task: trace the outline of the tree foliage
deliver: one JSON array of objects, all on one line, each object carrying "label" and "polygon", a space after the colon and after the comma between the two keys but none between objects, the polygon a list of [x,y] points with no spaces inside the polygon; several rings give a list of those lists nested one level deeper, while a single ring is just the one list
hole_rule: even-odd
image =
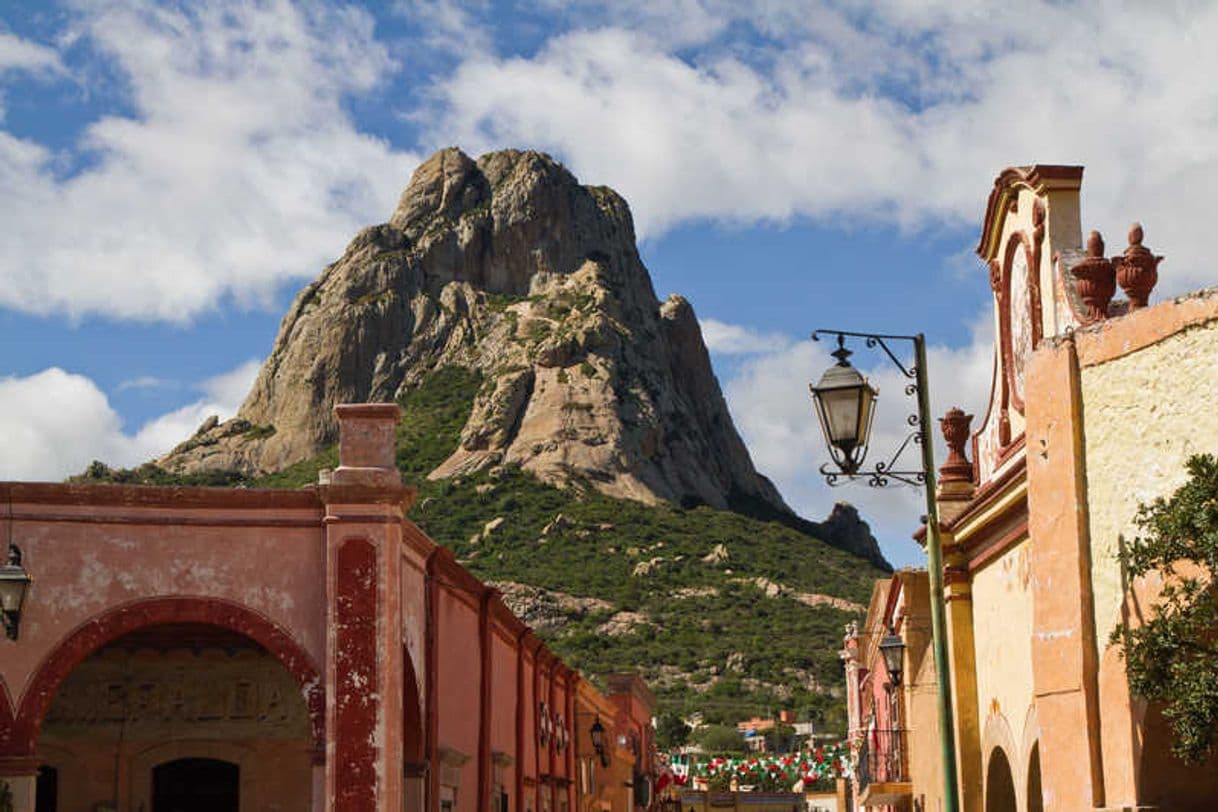
[{"label": "tree foliage", "polygon": [[1185,465],[1190,479],[1170,496],[1140,506],[1134,522],[1141,532],[1118,556],[1130,580],[1158,570],[1164,577],[1163,591],[1142,626],[1134,627],[1127,621],[1113,631],[1112,642],[1122,647],[1132,693],[1149,701],[1161,703],[1163,715],[1172,728],[1174,754],[1188,762],[1200,762],[1213,751],[1218,725],[1218,600],[1213,574],[1218,571],[1218,459],[1209,454],[1192,456]]},{"label": "tree foliage", "polygon": [[742,753],[747,752],[747,747],[741,734],[735,727],[724,725],[704,725],[693,732],[692,738],[708,753]]},{"label": "tree foliage", "polygon": [[672,750],[680,747],[687,743],[691,729],[684,721],[679,713],[669,710],[658,717],[656,728],[657,734],[657,743],[662,750]]}]

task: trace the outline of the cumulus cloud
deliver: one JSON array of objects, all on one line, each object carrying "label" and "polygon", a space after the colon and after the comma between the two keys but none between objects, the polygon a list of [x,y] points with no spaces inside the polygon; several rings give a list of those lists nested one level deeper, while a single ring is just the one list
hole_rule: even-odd
[{"label": "cumulus cloud", "polygon": [[1006,165],[1039,162],[1085,164],[1084,226],[1101,228],[1116,245],[1132,218],[1146,222],[1148,243],[1171,256],[1164,268],[1164,293],[1215,283],[1208,243],[1208,190],[1218,179],[1218,88],[1200,78],[1218,73],[1218,6],[1211,4],[1142,4],[1114,12],[1104,3],[905,2],[827,3],[810,15],[804,3],[775,1],[758,8],[731,3],[692,1],[666,4],[554,3],[558,17],[572,27],[526,57],[473,53],[437,88],[432,116],[435,138],[486,148],[506,143],[536,144],[561,156],[582,179],[613,185],[631,201],[641,235],[654,235],[680,222],[709,217],[728,222],[783,221],[800,215],[847,227],[858,218],[915,228],[976,223],[993,177]]},{"label": "cumulus cloud", "polygon": [[[822,517],[828,505],[840,500],[854,503],[867,518],[888,559],[895,564],[918,563],[920,552],[909,536],[917,527],[915,517],[925,513],[924,497],[921,489],[901,487],[874,490],[861,481],[830,488],[818,471],[828,457],[807,388],[834,360],[828,354],[833,347],[825,342],[802,341],[778,350],[744,359],[724,387],[731,413],[759,470],[771,478],[795,511],[814,519]],[[930,346],[928,351],[932,414],[937,418],[954,405],[976,415],[976,429],[988,400],[994,354],[991,318],[988,312],[974,323],[971,342],[965,347]],[[916,402],[903,394],[907,379],[877,350],[871,351],[856,342],[853,361],[880,391],[868,466],[894,453],[908,434],[907,416],[916,413]],[[920,467],[919,449],[911,444],[900,460],[908,470]],[[912,361],[911,344],[894,342],[891,347],[900,356]],[[947,457],[936,422],[935,433],[937,465]]]},{"label": "cumulus cloud", "polygon": [[775,351],[786,347],[791,343],[788,338],[780,334],[764,333],[739,325],[731,324],[709,318],[699,320],[703,338],[708,350],[712,353],[720,355],[748,355]]},{"label": "cumulus cloud", "polygon": [[[0,130],[0,192],[7,203],[0,224],[0,305],[35,313],[104,314],[113,317],[183,321],[230,298],[244,305],[264,303],[284,279],[311,277],[338,252],[359,226],[384,220],[418,158],[358,131],[344,107],[345,98],[373,91],[394,68],[386,50],[374,37],[372,17],[359,8],[272,0],[256,4],[222,0],[167,6],[135,0],[124,3],[81,4],[74,13],[75,42],[94,51],[122,80],[131,113],[106,115],[91,123],[67,154],[58,154],[37,143]],[[64,164],[84,164],[84,169],[63,177]],[[51,59],[44,48],[23,62]]]},{"label": "cumulus cloud", "polygon": [[64,70],[58,54],[53,48],[26,40],[8,32],[0,31],[0,72],[8,70],[17,70],[35,73],[63,73]]},{"label": "cumulus cloud", "polygon": [[147,422],[132,434],[124,430],[121,419],[99,387],[90,378],[54,367],[29,376],[0,378],[0,446],[6,450],[0,457],[0,479],[29,480],[58,480],[81,471],[95,458],[112,466],[131,467],[147,461],[167,451],[191,435],[208,416],[230,417],[236,412],[253,383],[261,363],[255,359],[196,385],[202,398]]}]

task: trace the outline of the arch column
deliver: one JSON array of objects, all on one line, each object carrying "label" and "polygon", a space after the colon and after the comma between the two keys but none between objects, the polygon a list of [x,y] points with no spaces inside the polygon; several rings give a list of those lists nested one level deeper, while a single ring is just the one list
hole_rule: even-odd
[{"label": "arch column", "polygon": [[35,757],[23,756],[0,756],[0,782],[6,783],[12,795],[12,812],[34,812],[35,808],[38,761]]},{"label": "arch column", "polygon": [[401,410],[394,404],[355,404],[335,407],[340,429],[340,466],[321,482],[319,493],[326,507],[327,685],[326,725],[329,732],[325,772],[326,809],[336,812],[372,812],[402,809],[404,788],[403,695],[403,662],[401,603],[401,554],[403,513],[413,500],[414,490],[402,486],[395,459],[396,426]]}]

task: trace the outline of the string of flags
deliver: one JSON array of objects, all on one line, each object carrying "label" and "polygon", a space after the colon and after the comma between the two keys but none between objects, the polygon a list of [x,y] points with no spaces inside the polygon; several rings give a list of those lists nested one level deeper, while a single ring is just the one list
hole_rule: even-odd
[{"label": "string of flags", "polygon": [[667,769],[662,772],[660,781],[665,785],[671,783],[681,787],[704,781],[713,788],[716,784],[725,787],[734,779],[738,787],[751,786],[764,791],[789,791],[795,783],[802,781],[805,787],[843,777],[849,777],[849,749],[845,743],[822,745],[810,750],[786,754],[759,754],[747,756],[701,759],[695,756],[675,755],[670,757]]}]

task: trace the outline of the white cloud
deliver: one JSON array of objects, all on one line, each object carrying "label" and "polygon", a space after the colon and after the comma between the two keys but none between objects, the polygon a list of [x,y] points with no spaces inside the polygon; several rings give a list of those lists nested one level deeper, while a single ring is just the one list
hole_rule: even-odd
[{"label": "white cloud", "polygon": [[763,333],[749,328],[712,319],[699,319],[704,342],[710,352],[723,355],[748,355],[775,351],[787,347],[791,341],[781,334]]},{"label": "white cloud", "polygon": [[105,395],[90,378],[54,367],[29,376],[0,378],[0,446],[6,450],[0,457],[0,480],[57,480],[82,471],[94,458],[118,467],[132,467],[160,455],[191,435],[206,418],[213,414],[225,419],[235,413],[252,385],[261,362],[250,360],[233,370],[205,380],[197,386],[203,398],[147,422],[135,433],[124,432],[121,420]]},{"label": "white cloud", "polygon": [[7,32],[0,31],[0,72],[8,70],[17,70],[34,73],[63,73],[64,69],[57,52],[53,48],[29,41]]},{"label": "white cloud", "polygon": [[[919,562],[920,552],[910,537],[925,510],[923,490],[904,487],[872,489],[861,480],[830,489],[817,469],[829,460],[807,388],[833,361],[828,342],[803,341],[771,353],[745,359],[725,385],[725,395],[734,419],[759,470],[771,478],[794,510],[812,519],[822,518],[827,506],[836,500],[853,502],[868,521],[889,560],[897,565]],[[988,399],[993,360],[993,335],[989,313],[975,322],[971,344],[962,348],[928,347],[932,415],[937,418],[956,405],[977,416],[972,427],[977,428]],[[910,431],[905,418],[917,412],[916,401],[903,395],[907,380],[878,349],[869,350],[856,340],[847,345],[856,352],[852,360],[881,391],[867,468],[893,454]],[[911,444],[899,461],[906,470],[921,468],[918,447]],[[912,362],[912,344],[895,341],[890,345],[898,357]],[[947,453],[935,422],[936,466],[944,461]]]},{"label": "white cloud", "polygon": [[[55,154],[38,144],[0,131],[0,192],[7,203],[0,224],[0,305],[35,313],[104,314],[111,317],[184,321],[230,296],[243,305],[264,303],[283,280],[314,276],[362,225],[385,220],[417,159],[357,130],[343,106],[347,96],[372,92],[394,67],[373,33],[373,18],[361,9],[271,0],[257,4],[218,0],[165,7],[135,0],[124,3],[80,4],[73,23],[80,38],[124,79],[133,115],[107,115],[91,123],[69,155]],[[87,167],[63,179],[56,168],[78,160]]]},{"label": "white cloud", "polygon": [[119,392],[131,390],[146,390],[172,387],[176,385],[174,381],[154,376],[137,376],[139,377],[125,380],[119,383],[116,388]]},{"label": "white cloud", "polygon": [[585,182],[610,183],[632,203],[641,235],[655,235],[676,223],[701,218],[744,223],[804,216],[847,228],[858,218],[915,228],[930,224],[977,224],[991,181],[1005,165],[1038,162],[1086,164],[1083,226],[1100,228],[1119,249],[1129,220],[1142,219],[1151,246],[1168,255],[1162,283],[1165,294],[1218,281],[1210,260],[1208,189],[1218,183],[1218,87],[1203,78],[1218,74],[1218,4],[1146,4],[1114,10],[1101,2],[1011,4],[941,2],[827,3],[809,14],[805,3],[771,2],[760,7],[709,1],[661,4],[635,15],[638,4],[577,3],[559,18],[573,27],[528,57],[499,58],[475,51],[439,86],[432,112],[434,138],[483,149],[511,142],[555,151]]}]

